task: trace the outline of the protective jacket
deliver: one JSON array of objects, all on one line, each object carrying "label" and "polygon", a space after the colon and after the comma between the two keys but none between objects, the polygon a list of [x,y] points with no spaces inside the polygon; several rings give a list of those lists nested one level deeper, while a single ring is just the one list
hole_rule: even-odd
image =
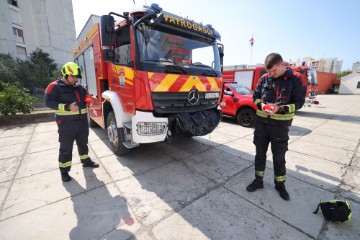
[{"label": "protective jacket", "polygon": [[[287,68],[283,76],[276,78],[274,78],[268,74],[264,74],[260,80],[253,94],[253,98],[254,102],[258,107],[257,113],[257,121],[264,121],[268,119],[287,121],[291,122],[294,116],[294,112],[299,109],[304,105],[306,92],[306,84],[307,80],[305,76],[297,72],[293,72],[291,68]],[[271,116],[265,116],[261,110],[260,103],[275,103],[278,107],[282,106],[277,113]]]},{"label": "protective jacket", "polygon": [[[57,111],[55,111],[56,120],[68,120],[83,119],[87,117],[87,111],[86,104],[85,100],[87,92],[85,88],[82,85],[78,84],[74,86],[65,84],[60,78],[55,81],[49,84],[45,92],[45,98],[46,106]],[[79,108],[79,112],[74,112],[70,111],[69,106],[72,102],[76,102]]]}]

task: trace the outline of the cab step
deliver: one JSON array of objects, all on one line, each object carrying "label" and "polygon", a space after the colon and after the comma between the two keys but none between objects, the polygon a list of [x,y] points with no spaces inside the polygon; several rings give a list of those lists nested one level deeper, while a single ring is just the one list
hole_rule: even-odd
[{"label": "cab step", "polygon": [[127,141],[123,142],[123,144],[127,149],[131,149],[139,146],[139,144],[131,141]]}]

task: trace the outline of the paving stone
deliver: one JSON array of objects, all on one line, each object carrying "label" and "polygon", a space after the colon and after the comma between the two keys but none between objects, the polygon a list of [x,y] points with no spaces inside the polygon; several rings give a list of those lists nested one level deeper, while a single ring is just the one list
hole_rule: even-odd
[{"label": "paving stone", "polygon": [[227,180],[232,176],[254,164],[252,162],[235,157],[234,156],[216,149],[210,149],[209,151],[203,152],[184,159],[183,160],[190,168],[194,169],[198,172],[207,177],[219,183],[223,182]]},{"label": "paving stone", "polygon": [[18,144],[15,144],[10,147],[11,146],[0,146],[0,160],[6,159],[8,158],[21,157],[25,152],[28,145],[28,143],[22,143]]},{"label": "paving stone", "polygon": [[310,157],[314,157],[323,159],[331,161],[336,163],[343,164],[349,164],[354,154],[353,151],[349,150],[345,150],[340,148],[332,147],[314,142],[302,141],[304,140],[299,139],[299,140],[293,143],[289,144],[289,148],[291,151],[295,151],[299,153],[302,153],[309,156]]},{"label": "paving stone", "polygon": [[216,147],[215,148],[223,152],[227,153],[245,160],[254,161],[256,151],[255,146],[252,141],[247,138],[240,138],[238,139],[228,143],[225,145],[220,145]]},{"label": "paving stone", "polygon": [[222,188],[214,191],[178,212],[175,213],[155,226],[152,230],[157,240],[167,240],[171,235],[171,239],[192,239],[196,240],[215,239],[312,239],[300,232],[282,220],[268,212],[263,210],[259,211],[257,206],[242,197]]},{"label": "paving stone", "polygon": [[[312,157],[296,152],[290,151],[286,153],[287,164],[286,162],[287,175],[319,187],[326,189],[330,191],[336,191],[342,180],[343,175],[346,170],[344,165],[321,159],[321,158]],[[272,168],[272,164],[268,167]]]},{"label": "paving stone", "polygon": [[[66,198],[72,195],[80,194],[85,189],[89,190],[103,185],[111,181],[105,171],[101,168],[93,169],[82,169],[81,164],[73,165],[71,173],[70,174],[73,180],[67,183],[62,183],[59,170],[51,171],[15,180],[12,187],[5,204],[0,219],[0,221],[38,208]],[[77,181],[80,184],[76,184]]]},{"label": "paving stone", "polygon": [[174,159],[181,159],[186,157],[191,156],[200,152],[204,152],[210,148],[210,146],[202,144],[192,139],[193,138],[187,139],[183,139],[177,138],[170,144],[165,142],[165,143],[154,144],[153,147],[166,154]]},{"label": "paving stone", "polygon": [[115,182],[126,199],[129,205],[133,210],[136,217],[138,219],[146,226],[150,226],[165,218],[174,212],[179,210],[205,193],[214,186],[214,183],[210,181],[206,178],[185,166],[184,163],[174,162],[153,170],[147,171],[146,173],[120,181]]},{"label": "paving stone", "polygon": [[12,180],[15,176],[17,170],[20,164],[21,158],[19,155],[18,157],[14,157],[0,160],[0,183],[3,182]]},{"label": "paving stone", "polygon": [[114,181],[121,180],[132,176],[136,174],[160,167],[174,161],[174,160],[165,154],[157,150],[152,146],[144,146],[141,151],[135,151],[131,154],[120,156],[112,155],[100,158],[102,163],[106,166],[107,171]]},{"label": "paving stone", "polygon": [[[312,212],[316,209],[317,205],[321,199],[334,199],[334,194],[322,189],[292,178],[288,176],[286,182],[286,186],[290,196],[290,201],[283,201],[274,187],[273,174],[269,174],[265,173],[264,182],[264,188],[251,193],[246,191],[246,186],[251,183],[254,178],[254,169],[252,168],[241,174],[236,176],[225,184],[226,188],[241,196],[265,211],[266,211],[277,217],[290,225],[294,226],[302,232],[316,238],[319,234],[323,224],[323,217],[320,215],[314,215]],[[293,238],[297,240],[301,238]]]},{"label": "paving stone", "polygon": [[71,193],[72,197],[67,197],[52,204],[48,204],[38,209],[15,216],[5,221],[0,221],[0,239],[57,239],[61,240],[66,239],[107,239],[103,237],[112,232],[111,236],[116,236],[116,238],[107,238],[110,239],[126,239],[139,229],[140,225],[129,210],[125,200],[119,194],[117,190],[112,184],[104,185],[92,190],[84,192],[86,188],[76,182],[71,182],[72,185],[66,185],[65,189]]}]

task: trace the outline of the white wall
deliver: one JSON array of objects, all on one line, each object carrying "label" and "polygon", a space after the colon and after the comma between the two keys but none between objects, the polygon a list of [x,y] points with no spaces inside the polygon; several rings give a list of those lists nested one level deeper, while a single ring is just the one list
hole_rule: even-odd
[{"label": "white wall", "polygon": [[37,47],[41,49],[49,54],[60,67],[66,62],[73,60],[72,50],[76,47],[76,36],[74,18],[73,13],[72,0],[63,0],[59,1],[51,0],[18,0],[18,8],[9,5],[6,0],[0,1],[0,53],[10,53],[13,57],[17,57],[16,44],[13,38],[12,28],[14,24],[24,31],[24,44],[18,46],[25,46],[28,57]]},{"label": "white wall", "polygon": [[101,18],[100,17],[100,16],[92,14],[89,18],[88,20],[79,34],[77,38],[77,45],[83,40],[88,32],[95,23],[100,23]]},{"label": "white wall", "polygon": [[341,82],[339,90],[339,94],[360,94],[360,88],[357,88],[357,86],[360,81],[360,73],[355,73],[355,72],[341,78]]},{"label": "white wall", "polygon": [[56,62],[60,66],[69,61],[73,60],[72,50],[76,44],[75,22],[74,21],[72,4],[71,0],[54,1],[36,0],[29,1],[25,0],[20,0],[19,5],[20,9],[28,9],[28,11],[23,11],[24,32],[24,36],[28,51],[29,54],[37,48],[37,47],[50,54],[50,55]]},{"label": "white wall", "polygon": [[10,11],[14,11],[10,9],[8,4],[7,1],[0,1],[0,20],[1,18],[0,25],[0,53],[8,54],[9,52],[12,56],[16,56],[16,47],[14,43],[13,42],[13,33],[11,19]]}]

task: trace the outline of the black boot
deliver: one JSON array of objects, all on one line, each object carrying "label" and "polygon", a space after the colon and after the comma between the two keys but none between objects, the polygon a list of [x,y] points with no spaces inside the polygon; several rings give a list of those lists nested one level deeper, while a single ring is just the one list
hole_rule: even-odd
[{"label": "black boot", "polygon": [[286,186],[275,186],[275,189],[278,191],[281,198],[287,201],[291,200],[290,199],[289,195],[285,187]]},{"label": "black boot", "polygon": [[70,176],[68,172],[64,172],[66,173],[61,173],[61,177],[63,182],[67,182],[71,181],[72,178]]},{"label": "black boot", "polygon": [[260,179],[256,178],[253,182],[246,187],[246,190],[249,192],[253,192],[257,190],[257,189],[261,189],[264,188],[263,181],[264,180]]},{"label": "black boot", "polygon": [[99,166],[99,164],[95,162],[90,159],[87,161],[88,162],[82,164],[83,167],[98,168]]}]

